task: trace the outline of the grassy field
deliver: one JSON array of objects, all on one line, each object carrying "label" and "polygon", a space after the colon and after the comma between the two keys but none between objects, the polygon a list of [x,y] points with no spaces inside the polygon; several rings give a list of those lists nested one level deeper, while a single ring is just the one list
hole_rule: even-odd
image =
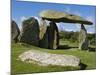
[{"label": "grassy field", "polygon": [[[96,52],[94,51],[87,51],[83,50],[82,52],[82,50],[78,50],[77,45],[78,44],[72,43],[74,44],[70,44],[67,40],[67,42],[63,41],[59,43],[63,45],[59,47],[60,48],[56,50],[52,50],[40,48],[24,44],[22,45],[18,43],[16,44],[12,44],[12,48],[11,57],[12,57],[11,62],[11,74],[13,75],[18,74],[29,73],[33,73],[48,72],[63,71],[78,70],[79,70],[79,67],[71,67],[67,66],[63,67],[59,66],[50,66],[52,65],[47,66],[43,67],[45,66],[39,66],[35,64],[30,64],[22,62],[19,60],[18,61],[18,56],[22,53],[26,51],[34,49],[34,50],[38,50],[51,53],[59,54],[63,54],[72,55],[76,56],[80,58],[82,63],[84,64],[86,68],[84,69],[88,70],[97,68],[96,67]],[[71,45],[65,45],[66,43],[69,44]]]}]

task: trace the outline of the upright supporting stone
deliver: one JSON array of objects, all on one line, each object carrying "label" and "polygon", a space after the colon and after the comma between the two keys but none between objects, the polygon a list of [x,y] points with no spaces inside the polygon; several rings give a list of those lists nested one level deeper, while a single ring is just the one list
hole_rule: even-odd
[{"label": "upright supporting stone", "polygon": [[43,48],[48,48],[48,35],[47,28],[47,24],[45,20],[41,19],[40,22],[40,31],[39,35],[40,41],[39,42],[39,46]]},{"label": "upright supporting stone", "polygon": [[55,22],[50,22],[50,26],[48,28],[48,35],[49,47],[51,49],[57,49],[57,48],[59,44],[59,34],[57,26]]},{"label": "upright supporting stone", "polygon": [[79,35],[79,49],[83,50],[87,50],[88,48],[88,41],[87,36],[87,32],[83,24],[81,24],[81,29]]},{"label": "upright supporting stone", "polygon": [[20,37],[20,42],[26,43],[29,44],[36,46],[39,46],[39,25],[37,20],[33,17],[32,17],[28,19],[23,21],[22,30]]},{"label": "upright supporting stone", "polygon": [[18,26],[15,21],[12,21],[11,24],[11,42],[15,42],[15,44],[18,40],[18,37],[20,33],[20,31],[18,27]]}]

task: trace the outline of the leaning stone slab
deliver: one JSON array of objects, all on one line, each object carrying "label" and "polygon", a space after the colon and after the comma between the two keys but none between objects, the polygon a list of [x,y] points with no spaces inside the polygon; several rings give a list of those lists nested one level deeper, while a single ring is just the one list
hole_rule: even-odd
[{"label": "leaning stone slab", "polygon": [[54,54],[49,53],[40,51],[32,50],[28,50],[30,51],[27,51],[23,53],[20,55],[19,56],[19,60],[24,61],[22,62],[32,63],[39,64],[37,65],[44,66],[52,65],[61,66],[69,66],[78,67],[80,63],[80,59],[75,56],[70,55],[66,55]]}]

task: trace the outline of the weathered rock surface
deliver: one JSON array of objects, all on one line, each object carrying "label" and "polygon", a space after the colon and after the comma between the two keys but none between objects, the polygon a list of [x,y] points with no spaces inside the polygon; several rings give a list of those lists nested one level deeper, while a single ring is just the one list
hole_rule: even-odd
[{"label": "weathered rock surface", "polygon": [[88,43],[87,32],[83,24],[82,23],[81,28],[79,35],[79,49],[83,50],[87,50],[88,48]]},{"label": "weathered rock surface", "polygon": [[72,66],[76,67],[79,66],[80,62],[80,59],[76,57],[71,55],[67,55],[53,54],[45,52],[43,52],[35,50],[31,50],[27,51],[23,53],[20,55],[19,54],[19,59],[24,62],[30,63],[34,63],[42,66],[54,65],[65,66]]},{"label": "weathered rock surface", "polygon": [[41,19],[40,24],[41,24],[40,27],[40,31],[39,35],[40,39],[39,43],[40,47],[45,48],[53,49],[57,49],[57,48],[59,44],[59,34],[58,29],[56,23],[52,22],[49,23],[49,25],[47,25],[46,20]]},{"label": "weathered rock surface", "polygon": [[11,24],[11,41],[13,42],[17,42],[18,41],[18,37],[20,33],[20,31],[16,22],[14,21],[12,21]]},{"label": "weathered rock surface", "polygon": [[48,37],[47,24],[45,20],[41,19],[40,22],[40,27],[39,40],[40,38],[39,42],[39,46],[43,48],[48,48],[48,42],[49,44],[48,39]]},{"label": "weathered rock surface", "polygon": [[48,28],[48,34],[49,46],[50,49],[57,49],[57,48],[59,44],[59,34],[58,29],[56,23],[52,22],[50,22],[50,26]]},{"label": "weathered rock surface", "polygon": [[40,17],[41,17],[47,20],[57,22],[71,23],[81,23],[90,25],[93,24],[93,23],[79,16],[73,14],[65,13],[67,12],[62,12],[54,10],[44,10],[40,12]]},{"label": "weathered rock surface", "polygon": [[20,37],[20,42],[26,43],[29,44],[37,46],[39,46],[39,25],[37,20],[33,17],[32,17],[28,19],[23,21],[22,29]]}]

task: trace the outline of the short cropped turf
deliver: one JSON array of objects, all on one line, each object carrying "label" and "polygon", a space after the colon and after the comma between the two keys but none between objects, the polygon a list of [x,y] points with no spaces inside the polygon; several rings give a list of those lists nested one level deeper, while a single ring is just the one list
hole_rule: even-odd
[{"label": "short cropped turf", "polygon": [[[11,73],[12,75],[28,73],[34,73],[49,72],[54,72],[63,71],[67,71],[80,70],[80,68],[78,67],[73,67],[67,66],[63,67],[59,66],[50,66],[52,65],[46,66],[40,66],[35,64],[31,64],[23,62],[22,63],[19,59],[18,61],[18,56],[22,53],[26,51],[34,49],[32,50],[40,50],[40,51],[52,53],[59,54],[73,55],[78,57],[80,58],[83,65],[85,65],[85,66],[84,70],[88,70],[95,69],[96,67],[96,53],[97,52],[93,51],[80,50],[76,47],[63,48],[62,50],[62,47],[58,49],[55,50],[45,49],[33,46],[30,45],[17,43],[18,44],[12,44],[11,55]],[[74,44],[73,44],[74,46],[76,45]]]}]

